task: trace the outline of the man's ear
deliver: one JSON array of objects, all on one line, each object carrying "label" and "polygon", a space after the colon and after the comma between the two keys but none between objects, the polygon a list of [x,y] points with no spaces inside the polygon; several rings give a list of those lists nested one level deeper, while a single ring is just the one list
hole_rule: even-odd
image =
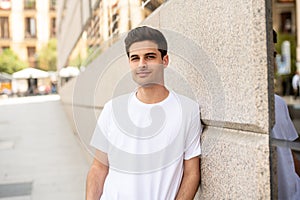
[{"label": "man's ear", "polygon": [[169,63],[169,59],[168,55],[165,55],[163,58],[163,65],[165,69],[167,67]]}]

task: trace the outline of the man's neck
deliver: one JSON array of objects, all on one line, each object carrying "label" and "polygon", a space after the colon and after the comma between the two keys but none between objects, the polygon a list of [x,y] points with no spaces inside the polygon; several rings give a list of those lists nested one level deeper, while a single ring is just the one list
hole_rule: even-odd
[{"label": "man's neck", "polygon": [[169,94],[169,92],[165,86],[163,85],[150,85],[152,86],[147,86],[139,87],[136,94],[137,98],[144,103],[151,104],[160,102],[167,98]]}]

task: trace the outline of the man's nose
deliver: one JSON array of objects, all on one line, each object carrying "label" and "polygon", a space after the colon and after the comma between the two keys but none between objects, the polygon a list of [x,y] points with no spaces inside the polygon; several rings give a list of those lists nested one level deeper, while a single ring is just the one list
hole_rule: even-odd
[{"label": "man's nose", "polygon": [[137,67],[141,68],[145,68],[147,64],[146,60],[144,58],[140,58],[139,62],[139,66]]}]

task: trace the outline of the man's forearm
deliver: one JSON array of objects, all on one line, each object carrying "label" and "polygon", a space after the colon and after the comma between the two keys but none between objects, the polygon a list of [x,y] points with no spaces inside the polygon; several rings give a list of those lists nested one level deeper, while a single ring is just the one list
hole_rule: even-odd
[{"label": "man's forearm", "polygon": [[197,157],[187,160],[184,163],[184,169],[183,178],[178,192],[176,198],[176,200],[193,200],[194,197],[198,189],[200,182],[200,159]]},{"label": "man's forearm", "polygon": [[102,169],[96,166],[92,166],[88,174],[86,184],[86,200],[99,200],[101,196],[102,195],[104,182],[108,172],[107,171],[106,169]]},{"label": "man's forearm", "polygon": [[179,190],[177,195],[176,200],[193,200],[196,193],[198,189],[200,180],[200,172],[198,175],[196,174],[188,176],[184,176]]}]

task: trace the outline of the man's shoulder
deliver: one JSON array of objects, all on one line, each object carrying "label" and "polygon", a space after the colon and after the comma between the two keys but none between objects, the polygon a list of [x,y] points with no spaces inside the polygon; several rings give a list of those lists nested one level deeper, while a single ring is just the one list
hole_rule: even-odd
[{"label": "man's shoulder", "polygon": [[189,111],[187,110],[193,111],[197,110],[197,112],[200,108],[200,107],[199,103],[195,100],[187,96],[173,92],[175,97],[177,98],[181,105],[183,109]]},{"label": "man's shoulder", "polygon": [[103,107],[102,113],[106,113],[106,115],[111,115],[113,113],[124,111],[125,105],[129,104],[128,103],[128,99],[130,95],[130,93],[128,94],[126,94],[114,97],[106,102]]}]

